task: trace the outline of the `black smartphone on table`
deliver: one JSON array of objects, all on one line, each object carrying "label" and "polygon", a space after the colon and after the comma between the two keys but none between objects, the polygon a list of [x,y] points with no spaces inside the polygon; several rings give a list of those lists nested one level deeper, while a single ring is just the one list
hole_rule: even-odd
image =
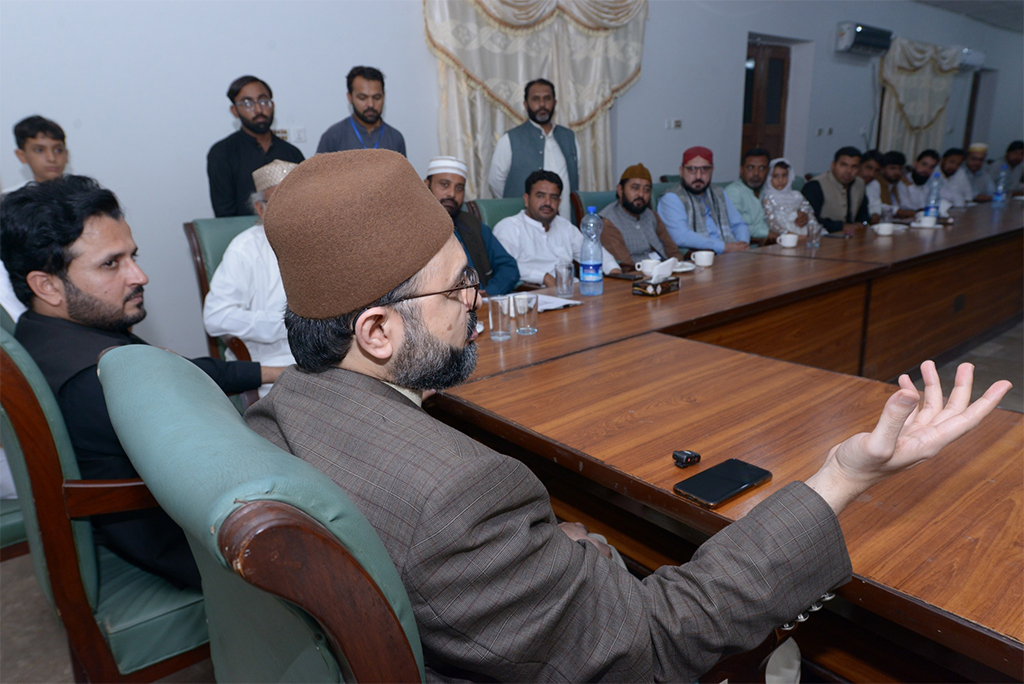
[{"label": "black smartphone on table", "polygon": [[737,459],[729,459],[676,484],[673,489],[677,494],[706,508],[713,509],[747,490],[770,481],[772,477],[772,472]]}]

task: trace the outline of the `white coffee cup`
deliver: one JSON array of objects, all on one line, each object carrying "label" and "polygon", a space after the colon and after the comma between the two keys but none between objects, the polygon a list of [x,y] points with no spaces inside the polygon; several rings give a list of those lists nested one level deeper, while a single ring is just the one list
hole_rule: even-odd
[{"label": "white coffee cup", "polygon": [[917,223],[922,227],[931,228],[937,225],[937,217],[928,215],[923,215],[919,217]]},{"label": "white coffee cup", "polygon": [[646,278],[650,278],[654,270],[661,262],[656,259],[645,259],[635,264],[635,269],[642,272]]},{"label": "white coffee cup", "polygon": [[882,236],[889,236],[893,235],[895,229],[894,224],[887,222],[879,223],[874,226],[874,229],[877,235]]},{"label": "white coffee cup", "polygon": [[715,251],[705,250],[698,250],[690,253],[689,257],[697,266],[706,267],[712,266],[715,255]]},{"label": "white coffee cup", "polygon": [[791,248],[796,247],[798,240],[798,235],[791,233],[784,233],[777,238],[777,243],[784,248]]}]

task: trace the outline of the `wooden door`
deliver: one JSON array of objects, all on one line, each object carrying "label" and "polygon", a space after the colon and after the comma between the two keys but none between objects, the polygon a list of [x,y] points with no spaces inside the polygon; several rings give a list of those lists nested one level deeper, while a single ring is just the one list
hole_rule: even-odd
[{"label": "wooden door", "polygon": [[767,149],[773,158],[783,156],[784,150],[786,106],[788,91],[788,80],[790,49],[786,46],[765,45],[750,43],[747,50],[742,147],[745,151],[755,146]]}]

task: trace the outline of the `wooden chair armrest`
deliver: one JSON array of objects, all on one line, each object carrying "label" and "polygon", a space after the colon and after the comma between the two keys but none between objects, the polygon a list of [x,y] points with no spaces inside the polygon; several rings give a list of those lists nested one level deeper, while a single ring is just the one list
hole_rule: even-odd
[{"label": "wooden chair armrest", "polygon": [[120,480],[69,480],[64,482],[63,489],[66,510],[69,518],[78,518],[101,514],[136,510],[157,507],[157,502],[141,479],[124,479]]},{"label": "wooden chair armrest", "polygon": [[230,349],[238,361],[252,361],[251,356],[244,342],[239,338],[229,335],[225,335],[220,337],[227,348]]},{"label": "wooden chair armrest", "polygon": [[376,584],[363,568],[326,528],[294,507],[280,502],[258,501],[246,504],[233,512],[222,525],[218,537],[219,546],[229,567],[252,585],[295,604],[311,615],[322,627],[336,656],[344,655],[353,676],[355,682],[419,682],[419,671],[404,631],[396,615]]}]

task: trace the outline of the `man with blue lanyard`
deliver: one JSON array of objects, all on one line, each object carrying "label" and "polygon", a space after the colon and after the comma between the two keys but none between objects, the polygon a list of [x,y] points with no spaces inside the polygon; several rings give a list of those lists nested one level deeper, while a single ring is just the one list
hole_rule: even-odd
[{"label": "man with blue lanyard", "polygon": [[366,66],[356,66],[351,69],[346,78],[348,92],[347,99],[352,108],[353,115],[333,125],[322,135],[316,153],[364,149],[386,149],[395,151],[406,156],[405,140],[399,131],[385,123],[381,117],[384,104],[384,76],[377,68]]}]

